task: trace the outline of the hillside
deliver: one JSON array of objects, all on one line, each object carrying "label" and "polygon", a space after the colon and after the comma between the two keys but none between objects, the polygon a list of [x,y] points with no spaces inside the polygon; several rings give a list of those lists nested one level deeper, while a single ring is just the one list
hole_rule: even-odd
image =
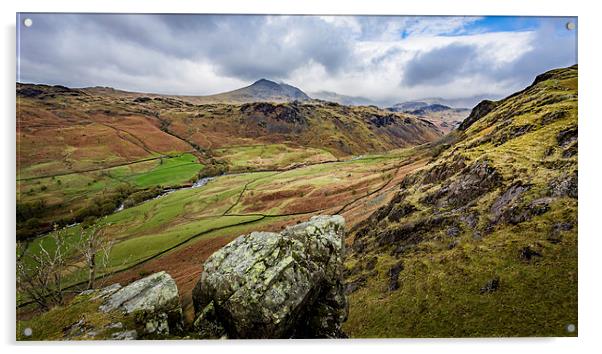
[{"label": "hillside", "polygon": [[499,101],[484,101],[475,107],[468,118],[439,147],[439,154],[423,168],[405,177],[392,201],[374,213],[348,236],[352,251],[347,260],[347,288],[350,298],[350,316],[343,329],[355,337],[574,336],[566,327],[577,322],[577,65],[568,68],[553,70],[541,75],[527,88]]},{"label": "hillside", "polygon": [[66,225],[111,213],[124,201],[145,199],[160,193],[163,189],[189,186],[201,177],[240,172],[277,171],[301,166],[348,159],[358,155],[381,152],[423,144],[439,138],[442,133],[431,123],[402,114],[388,112],[372,107],[349,107],[331,103],[314,101],[282,103],[260,102],[241,104],[195,104],[183,99],[154,95],[137,95],[107,88],[73,89],[61,86],[18,84],[17,167],[17,236],[23,238],[51,230],[53,224]]},{"label": "hillside", "polygon": [[429,103],[421,101],[410,101],[408,102],[400,103],[386,109],[395,112],[401,112],[429,121],[437,126],[442,131],[447,134],[459,126],[462,121],[469,115],[470,110],[465,108],[454,108],[438,103]]},{"label": "hillside", "polygon": [[195,103],[239,103],[262,102],[282,102],[303,101],[310,100],[309,96],[299,89],[290,85],[282,83],[278,83],[265,79],[261,79],[246,87],[231,91],[207,96],[185,96],[179,97]]}]

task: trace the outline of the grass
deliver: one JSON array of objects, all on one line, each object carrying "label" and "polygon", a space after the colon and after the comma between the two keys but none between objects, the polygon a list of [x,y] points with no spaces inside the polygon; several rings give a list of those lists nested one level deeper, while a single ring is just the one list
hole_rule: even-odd
[{"label": "grass", "polygon": [[261,218],[257,216],[225,216],[196,221],[164,230],[160,233],[147,235],[139,237],[128,239],[118,243],[113,249],[111,253],[110,264],[110,270],[116,270],[140,262],[140,261],[164,251],[188,240],[194,236],[223,227],[234,226],[251,221],[257,220]]},{"label": "grass", "polygon": [[304,147],[295,147],[284,144],[265,144],[267,145],[237,146],[219,149],[214,150],[215,156],[226,161],[232,171],[261,170],[266,170],[281,169],[289,167],[294,164],[311,163],[317,163],[327,161],[332,161],[337,159],[331,153],[321,149]]},{"label": "grass", "polygon": [[[351,337],[438,337],[577,336],[566,331],[566,325],[577,324],[577,276],[576,231],[565,232],[562,244],[552,244],[546,240],[548,230],[540,225],[550,225],[549,221],[536,218],[531,222],[512,228],[498,230],[478,243],[473,242],[470,235],[459,236],[461,245],[451,250],[438,250],[435,245],[424,245],[416,252],[403,258],[404,269],[399,277],[400,289],[391,293],[387,291],[387,271],[397,260],[387,254],[379,255],[378,276],[370,280],[368,286],[350,295],[350,313],[348,321],[344,325],[344,329]],[[523,262],[518,259],[519,248],[529,244],[543,245],[539,250],[544,256],[535,262]],[[567,211],[577,207],[570,202],[555,207],[555,212],[544,216],[551,221],[566,217]],[[500,278],[500,289],[494,293],[481,294],[479,289],[496,276]]]},{"label": "grass", "polygon": [[[120,322],[128,329],[134,328],[133,320],[124,315],[118,311],[103,313],[97,310],[101,303],[100,299],[92,299],[93,295],[79,295],[66,306],[59,306],[29,320],[17,321],[17,327],[16,340],[22,341],[59,340],[65,339],[65,331],[82,319],[85,321],[86,326],[90,326],[100,330],[94,340],[110,339],[112,333],[119,332],[125,330],[120,328],[108,329],[105,327],[112,323]],[[31,329],[31,336],[26,336],[23,331],[27,328]]]},{"label": "grass", "polygon": [[166,187],[174,187],[191,182],[204,167],[193,154],[186,153],[179,155],[134,163],[129,165],[116,167],[98,171],[72,174],[17,182],[17,203],[32,203],[39,200],[44,200],[48,207],[43,215],[38,215],[42,222],[49,223],[54,223],[64,220],[72,220],[80,211],[89,206],[93,199],[106,197],[120,190],[129,190],[133,191],[157,186]]},{"label": "grass", "polygon": [[195,156],[189,153],[173,158],[165,159],[161,159],[159,165],[145,173],[131,177],[131,179],[138,187],[143,188],[154,186],[176,186],[189,181],[197,175],[201,171],[203,167]]}]

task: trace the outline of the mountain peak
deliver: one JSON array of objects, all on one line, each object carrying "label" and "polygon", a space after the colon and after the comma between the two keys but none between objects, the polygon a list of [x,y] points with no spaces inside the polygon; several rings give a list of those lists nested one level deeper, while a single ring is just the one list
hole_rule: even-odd
[{"label": "mountain peak", "polygon": [[285,102],[297,100],[303,101],[311,99],[305,93],[296,87],[283,83],[279,83],[263,78],[262,78],[248,86],[225,94],[230,96],[234,94],[237,101],[251,102],[258,101],[266,101]]},{"label": "mountain peak", "polygon": [[261,78],[253,83],[251,86],[262,85],[275,86],[279,86],[279,84],[273,81],[263,78]]}]

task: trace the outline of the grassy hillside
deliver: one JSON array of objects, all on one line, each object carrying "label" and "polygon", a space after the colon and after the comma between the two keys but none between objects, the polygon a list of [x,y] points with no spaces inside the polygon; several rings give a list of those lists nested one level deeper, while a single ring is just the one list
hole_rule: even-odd
[{"label": "grassy hillside", "polygon": [[537,77],[533,84],[524,90],[497,102],[485,101],[477,106],[450,139],[452,144],[442,144],[440,154],[421,170],[404,178],[393,200],[355,228],[350,236],[351,254],[346,263],[350,301],[350,315],[344,329],[353,337],[565,336],[576,336],[566,330],[569,324],[577,324],[577,66],[549,71]]}]

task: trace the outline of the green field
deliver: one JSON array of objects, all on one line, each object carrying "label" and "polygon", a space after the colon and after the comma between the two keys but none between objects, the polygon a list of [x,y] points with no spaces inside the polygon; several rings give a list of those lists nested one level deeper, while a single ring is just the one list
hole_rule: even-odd
[{"label": "green field", "polygon": [[131,181],[138,187],[143,188],[154,186],[173,186],[188,182],[193,178],[201,171],[203,166],[199,164],[197,158],[191,154],[184,154],[177,157],[165,159],[160,159],[159,165],[155,167],[150,171],[128,177],[126,180]]},{"label": "green field", "polygon": [[[177,187],[194,181],[203,167],[195,156],[189,153],[177,155],[153,158],[120,166],[94,171],[31,179],[17,181],[17,203],[24,208],[39,203],[44,203],[42,210],[35,212],[35,218],[40,225],[67,224],[85,219],[86,213],[99,216],[109,213],[116,208],[119,203],[129,195],[137,191],[158,187],[164,188]],[[25,214],[23,222],[29,221]]]},{"label": "green field", "polygon": [[306,147],[295,147],[284,144],[269,144],[267,145],[239,146],[218,149],[214,150],[215,156],[225,160],[233,171],[257,170],[284,169],[289,168],[295,165],[319,163],[329,161],[337,161],[336,157],[326,150]]}]

